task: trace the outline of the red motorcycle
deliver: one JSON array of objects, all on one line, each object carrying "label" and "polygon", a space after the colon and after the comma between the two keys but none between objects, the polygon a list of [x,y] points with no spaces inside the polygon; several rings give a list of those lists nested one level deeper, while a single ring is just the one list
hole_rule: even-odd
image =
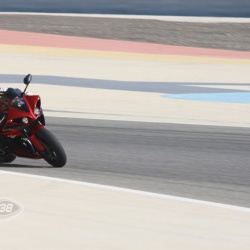
[{"label": "red motorcycle", "polygon": [[13,88],[8,88],[6,92],[3,92],[0,101],[1,114],[0,121],[0,161],[2,162],[9,163],[15,160],[16,156],[35,159],[40,159],[42,158],[54,167],[62,167],[66,164],[67,158],[64,150],[57,138],[45,127],[45,120],[41,104],[40,96],[36,95],[27,95],[26,90],[32,79],[32,77],[29,73],[23,80],[26,86],[23,92],[21,90]]}]

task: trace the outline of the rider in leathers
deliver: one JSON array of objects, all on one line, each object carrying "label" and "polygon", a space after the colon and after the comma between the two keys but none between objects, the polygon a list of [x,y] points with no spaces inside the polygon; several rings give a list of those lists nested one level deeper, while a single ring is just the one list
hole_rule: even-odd
[{"label": "rider in leathers", "polygon": [[0,131],[1,129],[4,125],[7,119],[7,108],[6,104],[3,99],[3,96],[7,89],[3,87],[0,87]]}]

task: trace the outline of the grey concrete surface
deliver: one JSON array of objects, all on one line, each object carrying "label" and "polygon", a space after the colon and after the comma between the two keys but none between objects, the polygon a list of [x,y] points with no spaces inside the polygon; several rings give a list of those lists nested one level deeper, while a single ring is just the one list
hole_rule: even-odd
[{"label": "grey concrete surface", "polygon": [[242,128],[185,125],[129,122],[120,122],[100,120],[53,118],[48,117],[47,122],[48,128],[56,135],[63,145],[68,155],[68,163],[63,169],[54,169],[42,160],[37,161],[18,158],[13,164],[2,164],[0,169],[4,170],[42,175],[82,181],[147,191],[190,198],[241,206],[250,207],[250,183],[249,179],[250,173],[249,163],[250,159],[249,151],[250,145],[250,129]]},{"label": "grey concrete surface", "polygon": [[135,41],[174,45],[210,48],[235,50],[250,51],[250,24],[246,23],[194,23],[170,22],[151,20],[136,20],[122,19],[102,18],[80,17],[43,16],[8,15],[0,14],[0,29],[57,34],[72,36],[78,36],[98,38]]},{"label": "grey concrete surface", "polygon": [[[95,250],[99,249],[108,250],[114,249],[119,250],[137,249],[150,250],[154,249],[161,250],[199,249],[242,250],[249,250],[250,240],[250,209],[179,199],[168,196],[114,189],[101,186],[69,181],[69,182],[47,178],[42,178],[21,174],[12,174],[0,171],[0,197],[11,197],[11,201],[18,202],[22,208],[20,213],[8,219],[1,218],[0,225],[1,232],[0,237],[1,249],[13,250],[17,249],[22,250],[70,250]],[[4,210],[3,202],[0,210]]]}]

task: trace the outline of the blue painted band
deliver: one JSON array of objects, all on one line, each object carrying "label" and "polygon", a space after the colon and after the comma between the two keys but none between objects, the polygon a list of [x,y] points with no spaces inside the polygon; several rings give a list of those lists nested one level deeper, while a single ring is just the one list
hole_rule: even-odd
[{"label": "blue painted band", "polygon": [[209,93],[189,94],[183,94],[165,95],[162,97],[172,99],[191,100],[200,101],[215,102],[234,103],[240,103],[249,104],[250,102],[250,92],[236,92],[232,93]]}]

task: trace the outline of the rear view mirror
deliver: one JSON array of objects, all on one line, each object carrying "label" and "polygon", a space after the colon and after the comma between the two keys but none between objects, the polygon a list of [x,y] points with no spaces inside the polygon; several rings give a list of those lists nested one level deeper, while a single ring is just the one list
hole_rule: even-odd
[{"label": "rear view mirror", "polygon": [[28,85],[30,83],[32,79],[32,75],[30,74],[29,74],[24,78],[24,81],[23,79],[24,84]]},{"label": "rear view mirror", "polygon": [[23,97],[28,86],[32,79],[32,75],[30,74],[29,74],[23,79],[24,84],[26,85],[25,89],[22,94],[22,98]]}]

